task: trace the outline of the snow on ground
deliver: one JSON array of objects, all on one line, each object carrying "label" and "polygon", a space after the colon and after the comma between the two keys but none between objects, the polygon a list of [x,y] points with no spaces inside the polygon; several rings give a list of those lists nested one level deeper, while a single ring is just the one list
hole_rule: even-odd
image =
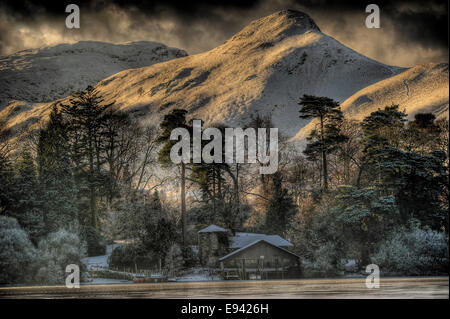
[{"label": "snow on ground", "polygon": [[[189,272],[180,277],[174,278],[169,278],[169,281],[189,282],[200,281],[214,281],[221,280],[219,276],[214,274],[210,274],[208,268],[203,268],[199,267],[190,269]],[[115,243],[107,246],[107,254],[100,256],[95,256],[83,258],[82,261],[87,266],[88,270],[96,270],[107,269],[109,266],[108,262],[108,258],[111,254],[114,249],[118,246],[123,245],[123,242],[116,242]],[[94,278],[90,281],[83,284],[113,284],[130,283],[131,281],[126,280],[122,280],[102,278]],[[157,274],[153,274],[151,277],[155,278],[159,276]],[[135,274],[138,276],[145,276],[142,274]]]},{"label": "snow on ground", "polygon": [[[87,266],[88,271],[95,270],[105,270],[109,268],[108,259],[112,252],[116,247],[124,245],[124,241],[115,241],[114,244],[107,245],[106,251],[106,255],[86,257],[80,260]],[[89,275],[88,280],[89,281],[82,283],[91,285],[96,284],[113,284],[132,283],[128,280],[117,279],[101,278],[92,278],[91,279]]]},{"label": "snow on ground", "polygon": [[101,278],[93,278],[92,281],[80,283],[82,285],[93,285],[112,284],[123,284],[132,283],[132,281],[124,280],[113,279]]},{"label": "snow on ground", "polygon": [[170,281],[184,282],[199,281],[216,281],[221,280],[219,276],[217,275],[211,275],[208,270],[207,268],[194,268],[190,270],[190,272],[180,277],[174,278],[169,278]]},{"label": "snow on ground", "polygon": [[87,266],[88,270],[95,270],[99,268],[109,268],[108,259],[114,249],[115,248],[123,244],[119,243],[115,243],[113,244],[107,245],[106,254],[107,255],[97,256],[86,257],[81,260],[86,266]]}]

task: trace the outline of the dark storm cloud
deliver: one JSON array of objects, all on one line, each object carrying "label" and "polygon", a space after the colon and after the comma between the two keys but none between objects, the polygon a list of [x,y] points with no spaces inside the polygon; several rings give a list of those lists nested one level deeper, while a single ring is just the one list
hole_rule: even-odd
[{"label": "dark storm cloud", "polygon": [[326,7],[331,11],[337,12],[350,13],[362,12],[367,4],[374,3],[378,5],[381,9],[382,17],[391,21],[399,33],[403,34],[411,40],[418,41],[424,44],[432,46],[448,46],[448,1],[442,0],[433,0],[429,1],[415,0],[379,1],[380,0],[364,1],[353,1],[349,0],[333,1],[299,0],[304,6],[313,10],[319,9]]},{"label": "dark storm cloud", "polygon": [[[304,11],[311,15],[323,32],[333,37],[359,52],[384,63],[405,66],[431,61],[448,61],[447,24],[447,2],[434,0],[425,2],[414,0],[383,1],[373,0],[369,1],[287,0],[254,0],[219,0],[177,1],[169,0],[161,1],[123,0],[107,1],[103,0],[91,1],[82,1],[74,0],[53,2],[48,0],[34,1],[19,0],[7,1],[0,4],[0,54],[9,54],[22,49],[83,40],[93,40],[113,42],[121,42],[147,40],[160,42],[187,50],[191,54],[201,52],[219,45],[251,21],[279,10],[288,8]],[[77,3],[81,8],[81,29],[65,29],[65,6],[70,3]],[[367,29],[364,24],[366,15],[365,8],[368,3],[377,3],[381,9],[381,29]]]}]

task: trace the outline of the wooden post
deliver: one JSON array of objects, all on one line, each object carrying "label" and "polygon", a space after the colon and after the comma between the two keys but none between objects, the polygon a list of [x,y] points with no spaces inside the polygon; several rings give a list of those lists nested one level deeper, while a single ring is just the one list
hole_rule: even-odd
[{"label": "wooden post", "polygon": [[[276,272],[280,273],[279,272],[279,267],[278,258],[275,258],[275,266]],[[282,277],[280,275],[279,273],[279,277]]]},{"label": "wooden post", "polygon": [[261,280],[265,279],[264,278],[264,256],[260,256],[261,264]]}]

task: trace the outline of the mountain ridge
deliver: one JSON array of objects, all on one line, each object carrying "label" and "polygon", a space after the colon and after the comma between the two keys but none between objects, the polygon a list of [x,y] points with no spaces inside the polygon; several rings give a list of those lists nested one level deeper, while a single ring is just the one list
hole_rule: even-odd
[{"label": "mountain ridge", "polygon": [[[97,87],[105,96],[108,101],[115,101],[121,109],[147,109],[153,113],[161,111],[166,112],[172,108],[187,108],[191,117],[200,117],[207,123],[227,123],[231,125],[243,125],[249,121],[252,114],[260,113],[264,114],[273,113],[275,124],[283,128],[285,134],[292,137],[302,126],[301,120],[294,124],[293,117],[298,111],[297,102],[303,93],[309,94],[326,95],[341,101],[362,88],[403,71],[403,68],[388,66],[363,56],[321,32],[310,17],[300,12],[293,16],[291,11],[282,11],[260,19],[256,20],[218,47],[206,52],[140,69],[121,72],[100,82]],[[341,77],[355,79],[342,84]],[[282,125],[288,120],[288,125]]]},{"label": "mountain ridge", "polygon": [[31,102],[47,102],[64,97],[74,92],[95,84],[106,77],[126,69],[152,65],[152,64],[187,55],[183,50],[168,47],[160,43],[144,41],[117,44],[95,41],[82,41],[72,44],[63,43],[55,46],[23,50],[7,56],[0,57],[0,79],[2,86],[0,93],[0,110],[13,100],[19,100]]},{"label": "mountain ridge", "polygon": [[[449,102],[448,63],[427,63],[417,65],[406,70],[392,77],[377,82],[362,89],[351,96],[341,103],[341,109],[348,119],[361,121],[371,113],[390,105],[399,105],[401,110],[408,114],[408,120],[413,120],[416,113],[425,113],[430,112],[434,114],[437,118],[448,117]],[[313,120],[298,131],[298,133],[290,141],[303,143],[311,130],[314,129],[317,122]]]},{"label": "mountain ridge", "polygon": [[[383,64],[360,54],[321,32],[319,28],[306,13],[283,10],[252,22],[221,45],[209,51],[194,55],[181,57],[149,66],[124,70],[100,81],[95,87],[108,103],[114,102],[118,108],[131,113],[142,123],[158,123],[166,113],[175,108],[187,109],[189,118],[199,118],[205,121],[205,125],[222,124],[233,126],[245,126],[255,114],[265,115],[271,114],[275,128],[279,127],[282,134],[289,138],[296,137],[309,121],[298,119],[298,101],[303,94],[327,96],[343,103],[361,90],[404,73],[410,69]],[[2,113],[7,116],[11,126],[18,128],[37,123],[48,114],[52,103],[30,104],[15,101]],[[425,72],[422,81],[426,82],[429,74]],[[448,79],[448,72],[441,74]]]}]

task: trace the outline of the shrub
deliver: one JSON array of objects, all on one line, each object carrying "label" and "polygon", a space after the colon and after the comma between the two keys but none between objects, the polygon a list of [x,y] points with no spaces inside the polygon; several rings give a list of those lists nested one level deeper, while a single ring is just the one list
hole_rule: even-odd
[{"label": "shrub", "polygon": [[182,251],[178,245],[177,244],[173,244],[169,250],[166,255],[165,262],[165,268],[168,272],[170,276],[177,277],[180,273],[183,267],[184,262],[183,258]]},{"label": "shrub", "polygon": [[322,245],[314,252],[313,257],[314,258],[312,263],[308,265],[311,270],[321,272],[327,275],[334,275],[343,268],[336,244],[331,242],[327,242]]},{"label": "shrub", "polygon": [[10,284],[13,283],[23,283],[30,282],[34,275],[33,266],[37,257],[36,250],[25,231],[21,229],[16,219],[14,218],[4,216],[0,216],[0,283]]},{"label": "shrub", "polygon": [[429,230],[425,230],[415,227],[409,230],[403,228],[393,232],[389,235],[385,241],[381,242],[377,251],[372,258],[372,262],[378,265],[381,271],[400,273],[404,275],[433,275],[447,273],[448,269],[448,238],[445,233]]},{"label": "shrub", "polygon": [[86,248],[84,243],[79,239],[78,235],[71,233],[64,229],[62,229],[56,232],[51,233],[44,239],[40,241],[38,246],[39,256],[39,265],[35,280],[39,283],[45,283],[49,284],[64,283],[67,275],[65,271],[68,264],[77,264],[80,268],[80,273],[83,273],[84,265],[80,260],[85,256]]},{"label": "shrub", "polygon": [[198,257],[197,255],[190,246],[186,246],[182,248],[182,254],[184,262],[183,265],[186,268],[192,267],[196,265],[198,261]]},{"label": "shrub", "polygon": [[90,226],[83,226],[81,232],[83,240],[87,243],[87,256],[98,256],[107,254],[106,253],[107,240],[104,238],[98,230]]},{"label": "shrub", "polygon": [[125,245],[123,246],[119,246],[115,248],[109,258],[109,266],[118,269],[128,268],[151,269],[158,265],[158,261],[155,255],[151,253],[145,251],[142,246],[138,245]]}]

